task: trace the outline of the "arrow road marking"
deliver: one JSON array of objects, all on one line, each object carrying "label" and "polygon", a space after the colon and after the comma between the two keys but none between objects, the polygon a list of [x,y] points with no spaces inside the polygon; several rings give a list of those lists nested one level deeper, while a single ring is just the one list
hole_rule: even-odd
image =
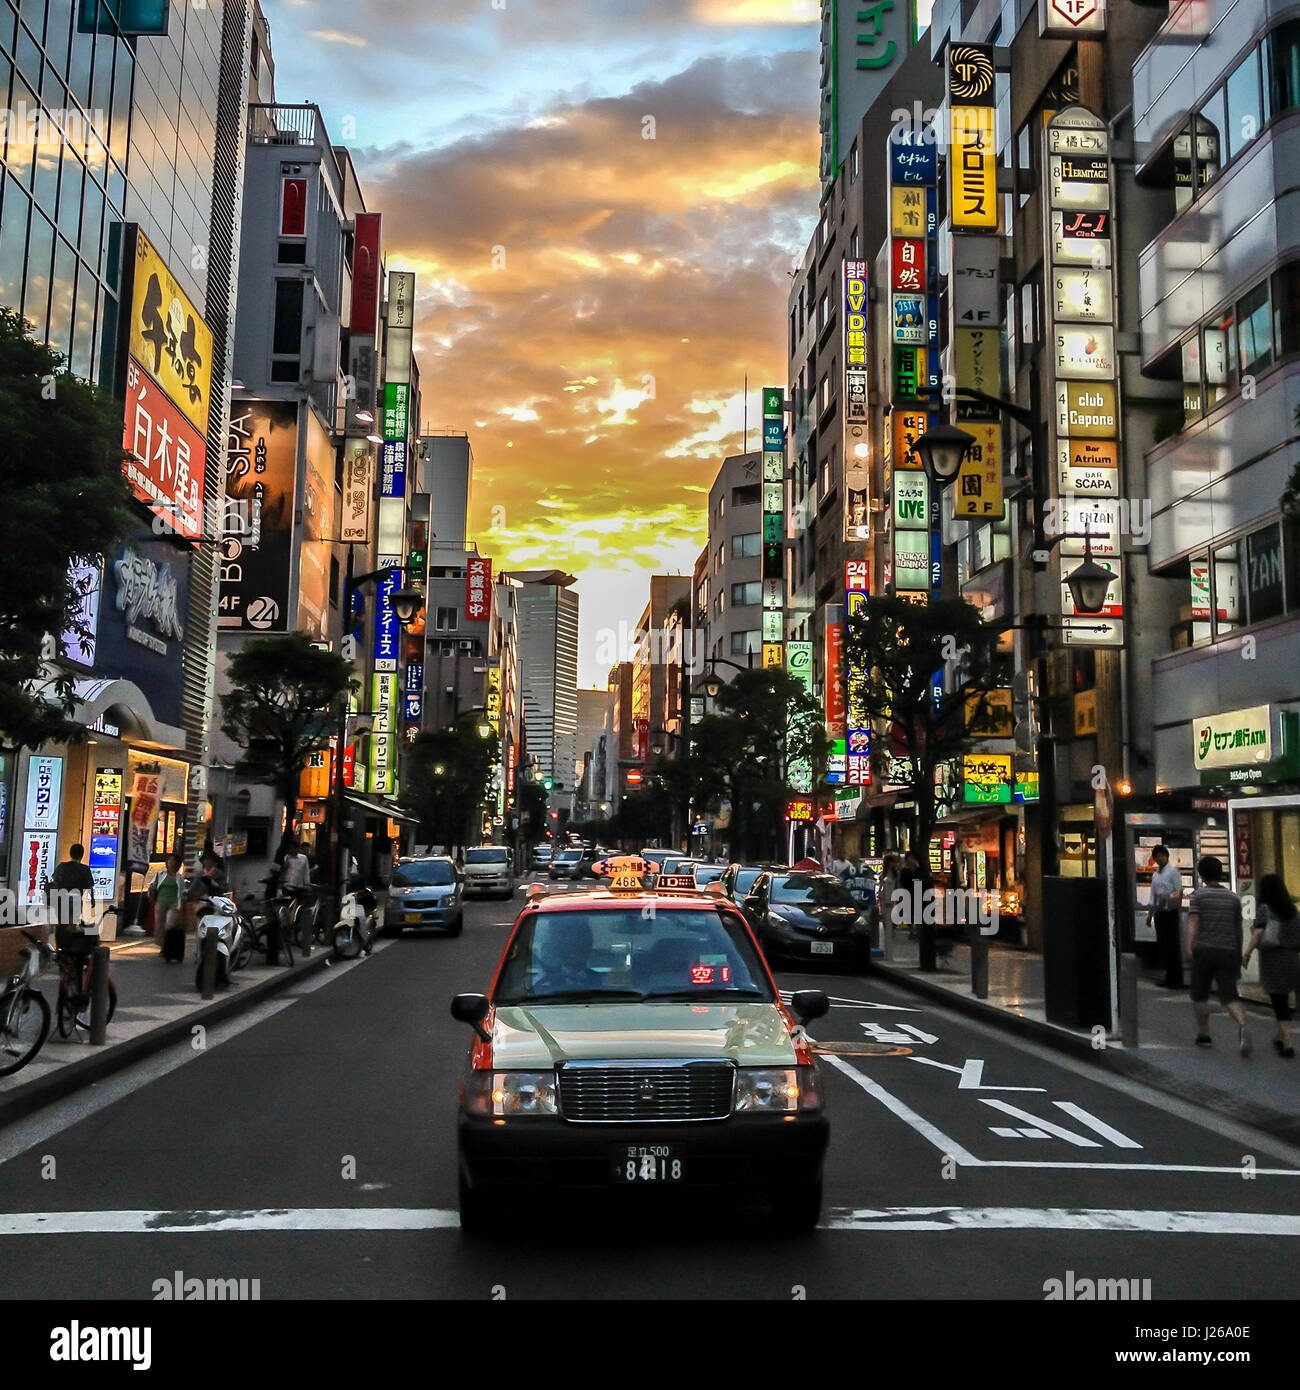
[{"label": "arrow road marking", "polygon": [[946,1064],[930,1058],[914,1055],[911,1060],[955,1073],[960,1077],[958,1090],[979,1090],[1017,1092],[1044,1092],[1046,1088],[1025,1086],[994,1086],[983,1082],[982,1078],[985,1062],[981,1059],[967,1059],[962,1067]]}]

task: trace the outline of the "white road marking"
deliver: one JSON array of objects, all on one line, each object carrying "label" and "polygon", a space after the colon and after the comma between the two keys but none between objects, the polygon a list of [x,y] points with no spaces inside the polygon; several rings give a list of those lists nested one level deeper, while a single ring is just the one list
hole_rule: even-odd
[{"label": "white road marking", "polygon": [[0,1236],[92,1234],[210,1234],[220,1232],[400,1230],[427,1230],[459,1227],[459,1212],[443,1209],[367,1208],[330,1209],[326,1208],[291,1209],[275,1208],[258,1210],[206,1211],[158,1211],[138,1210],[25,1213],[0,1213]]},{"label": "white road marking", "polygon": [[[920,1009],[898,1005],[828,996],[829,1001],[832,1007],[851,1007],[898,1012],[924,1012]],[[794,991],[780,988],[779,993],[784,1003],[789,1004]]]},{"label": "white road marking", "polygon": [[1078,1147],[1102,1147],[1097,1141],[1078,1134],[1062,1126],[1055,1125],[1052,1121],[1043,1119],[1004,1101],[993,1098],[981,1097],[981,1102],[1016,1118],[1035,1128],[1041,1128],[1057,1138]]},{"label": "white road marking", "polygon": [[969,1059],[960,1067],[939,1062],[935,1059],[914,1055],[909,1060],[956,1073],[960,1078],[958,1085],[959,1090],[978,1090],[1012,1092],[1045,1092],[1045,1087],[1013,1086],[996,1086],[984,1083],[982,1079],[985,1062],[980,1059]]},{"label": "white road marking", "polygon": [[1055,1105],[1117,1146],[1122,1148],[1141,1149],[1142,1145],[1116,1130],[1075,1103],[1066,1101],[1054,1101]]},{"label": "white road marking", "polygon": [[831,1209],[821,1224],[823,1229],[867,1231],[961,1231],[1010,1229],[1174,1234],[1300,1236],[1300,1214],[1181,1211],[1172,1212],[1116,1209],[1066,1209],[921,1207],[917,1208],[853,1209]]}]

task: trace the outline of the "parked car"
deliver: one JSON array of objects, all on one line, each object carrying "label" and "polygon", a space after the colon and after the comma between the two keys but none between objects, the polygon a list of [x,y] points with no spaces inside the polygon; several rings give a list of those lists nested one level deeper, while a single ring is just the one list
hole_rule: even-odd
[{"label": "parked car", "polygon": [[696,863],[694,874],[697,887],[702,889],[720,880],[725,870],[725,866],[720,864]]},{"label": "parked car", "polygon": [[743,865],[739,863],[732,863],[726,867],[718,880],[722,893],[733,902],[741,903],[757,881],[759,876],[774,866],[767,865]]},{"label": "parked car", "polygon": [[531,868],[535,870],[543,870],[549,868],[553,855],[551,844],[539,844],[533,847],[531,858]]},{"label": "parked car", "polygon": [[443,855],[400,861],[393,872],[385,918],[385,934],[398,936],[406,928],[431,927],[443,928],[450,936],[459,936],[463,927],[463,899],[464,877],[451,859]]},{"label": "parked car", "polygon": [[838,964],[856,972],[866,971],[870,962],[871,918],[835,875],[820,872],[766,871],[760,875],[740,905],[770,963]]},{"label": "parked car", "polygon": [[513,857],[510,850],[504,846],[486,845],[466,850],[464,871],[465,879],[464,888],[466,896],[485,895],[495,895],[504,898],[512,897],[515,890]]}]

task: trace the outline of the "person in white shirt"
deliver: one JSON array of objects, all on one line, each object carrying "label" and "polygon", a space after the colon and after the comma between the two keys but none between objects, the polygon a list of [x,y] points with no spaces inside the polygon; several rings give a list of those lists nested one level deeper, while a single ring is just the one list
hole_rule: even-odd
[{"label": "person in white shirt", "polygon": [[1148,920],[1155,926],[1159,952],[1164,962],[1165,976],[1162,983],[1165,988],[1183,989],[1183,956],[1180,927],[1183,884],[1180,870],[1170,863],[1170,854],[1167,846],[1159,845],[1152,852],[1152,857],[1157,866],[1151,881],[1151,892],[1148,909]]},{"label": "person in white shirt", "polygon": [[286,855],[283,863],[280,882],[281,892],[286,894],[291,890],[304,890],[310,887],[311,883],[310,861],[301,848],[295,846]]}]

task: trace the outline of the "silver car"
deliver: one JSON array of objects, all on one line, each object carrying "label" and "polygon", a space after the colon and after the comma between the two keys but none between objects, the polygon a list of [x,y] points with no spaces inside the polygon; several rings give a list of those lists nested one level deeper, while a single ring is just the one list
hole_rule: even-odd
[{"label": "silver car", "polygon": [[515,881],[513,860],[510,849],[495,844],[468,849],[465,854],[464,875],[464,891],[466,896],[492,895],[511,899],[515,890]]}]

